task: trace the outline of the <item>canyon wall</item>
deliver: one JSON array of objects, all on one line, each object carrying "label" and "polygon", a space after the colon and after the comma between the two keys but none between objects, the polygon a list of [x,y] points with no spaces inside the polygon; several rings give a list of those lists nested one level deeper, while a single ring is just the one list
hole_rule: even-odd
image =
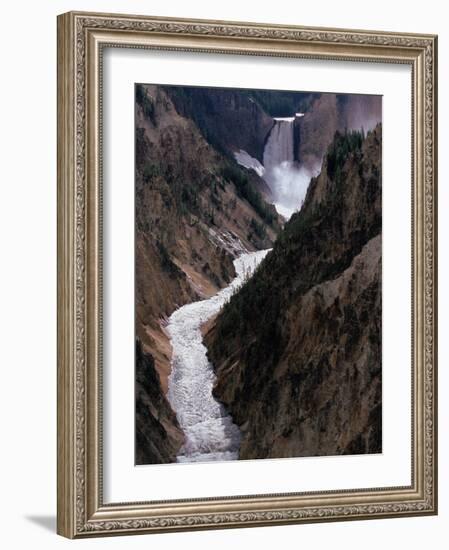
[{"label": "canyon wall", "polygon": [[325,93],[315,97],[304,116],[295,120],[295,159],[310,170],[319,170],[323,158],[327,149],[334,137],[336,131],[344,132],[346,130],[359,130],[363,128],[365,132],[373,129],[377,124],[382,122],[382,97],[374,95],[341,94]]},{"label": "canyon wall", "polygon": [[162,390],[159,376],[154,366],[154,360],[151,355],[143,351],[141,343],[137,340],[136,344],[135,399],[136,412],[135,423],[136,428],[135,439],[135,464],[154,464],[170,462],[175,462],[177,453],[184,441],[184,435],[178,424],[175,414],[172,410]]},{"label": "canyon wall", "polygon": [[381,452],[381,132],[381,125],[377,126],[365,139],[362,133],[337,133],[324,158],[321,174],[312,180],[302,209],[287,222],[272,251],[259,267],[255,274],[224,308],[206,335],[205,342],[217,375],[214,395],[226,405],[242,432],[240,459],[368,453]]},{"label": "canyon wall", "polygon": [[[365,142],[362,135],[344,135],[343,128],[372,127],[380,116],[380,97],[352,96],[287,92],[270,93],[258,90],[236,90],[148,85],[136,85],[136,179],[135,286],[137,354],[136,371],[136,461],[172,462],[184,438],[166,398],[172,348],[164,324],[171,313],[182,305],[214,295],[234,278],[233,260],[243,252],[275,247],[265,274],[267,286],[258,287],[264,276],[257,274],[247,302],[239,302],[242,311],[226,308],[206,337],[218,373],[217,396],[230,406],[244,432],[241,457],[296,455],[307,451],[297,447],[298,433],[285,437],[295,416],[282,412],[284,420],[263,437],[255,426],[273,413],[265,408],[282,396],[277,394],[279,380],[298,397],[304,407],[306,388],[315,386],[313,375],[306,377],[298,391],[292,381],[300,379],[290,363],[295,360],[301,373],[305,359],[293,343],[308,338],[318,346],[312,335],[323,335],[318,329],[310,335],[306,324],[294,325],[295,316],[327,316],[333,307],[342,309],[344,317],[354,307],[355,315],[363,315],[365,301],[375,309],[375,290],[380,284],[374,259],[380,244],[367,243],[379,235],[372,230],[380,227],[370,204],[380,201],[380,157],[380,127]],[[325,157],[322,174],[312,181],[301,215],[295,215],[281,233],[283,221],[269,202],[273,197],[266,183],[256,171],[238,166],[233,153],[242,150],[260,161],[276,117],[297,113],[306,113],[294,120],[294,155],[303,165],[317,168]],[[309,446],[313,453],[347,452],[351,449],[374,449],[380,438],[360,410],[361,418],[358,433],[363,433],[363,442],[355,442],[352,431],[332,452],[329,433]],[[267,378],[254,378],[264,400],[257,407],[246,398],[252,384],[251,375],[260,360]],[[302,435],[312,429],[306,413],[325,406],[312,400],[308,408],[301,408]],[[371,411],[380,386],[373,385],[373,393],[365,408],[373,427],[377,416]],[[348,325],[333,328],[332,338],[343,338]],[[316,296],[306,294],[313,288],[324,296],[320,307]],[[353,179],[354,190],[342,182],[342,173]],[[277,356],[281,364],[270,374]],[[302,279],[295,278],[294,269],[302,271]],[[153,381],[151,387],[144,380],[144,373]],[[337,130],[341,131],[325,156]],[[358,384],[368,383],[364,376],[358,377]],[[342,362],[342,358],[334,353],[332,361]],[[370,282],[365,276],[367,270],[374,275]],[[284,408],[290,403],[284,393]],[[334,385],[339,384],[339,377],[331,379]],[[243,327],[241,336],[236,333],[237,327]],[[359,338],[364,346],[366,333]],[[336,399],[341,407],[343,394]],[[339,293],[346,298],[340,304]],[[268,295],[268,303],[260,303]]]},{"label": "canyon wall", "polygon": [[[235,277],[233,259],[243,252],[271,247],[280,228],[280,220],[273,206],[266,203],[258,190],[259,180],[258,175],[238,166],[233,158],[224,155],[206,140],[194,121],[183,114],[179,98],[176,106],[167,93],[159,86],[137,85],[136,90],[136,187],[135,275],[136,336],[145,356],[151,362],[159,378],[162,395],[166,393],[170,368],[171,346],[163,324],[168,316],[181,305],[213,295]],[[142,425],[146,415],[137,414],[136,433],[147,433],[147,428]],[[155,403],[155,394],[147,394],[139,403]],[[166,452],[164,461],[160,456],[161,462],[171,461],[172,455]],[[144,394],[147,386],[141,384],[139,393]]]}]

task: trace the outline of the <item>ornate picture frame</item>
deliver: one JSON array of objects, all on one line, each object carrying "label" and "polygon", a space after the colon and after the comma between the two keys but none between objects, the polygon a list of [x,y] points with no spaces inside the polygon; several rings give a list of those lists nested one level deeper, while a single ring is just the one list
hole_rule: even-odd
[{"label": "ornate picture frame", "polygon": [[[291,26],[74,12],[58,16],[58,512],[57,529],[59,534],[71,538],[111,535],[256,526],[327,521],[429,515],[437,514],[437,224],[437,36],[429,35],[298,27]],[[412,299],[411,472],[411,484],[406,486],[231,496],[155,501],[150,493],[146,502],[105,503],[103,496],[103,354],[102,173],[102,55],[107,47],[246,55],[408,65],[411,69],[412,173],[412,266]]]}]

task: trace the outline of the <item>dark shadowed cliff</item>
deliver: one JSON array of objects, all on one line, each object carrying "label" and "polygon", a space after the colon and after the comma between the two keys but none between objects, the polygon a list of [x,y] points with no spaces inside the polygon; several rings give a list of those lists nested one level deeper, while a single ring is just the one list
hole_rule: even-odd
[{"label": "dark shadowed cliff", "polygon": [[232,153],[241,149],[262,163],[264,149],[267,138],[274,124],[273,117],[291,116],[296,112],[302,112],[310,108],[313,98],[319,94],[283,91],[246,90],[242,89],[189,87],[173,86],[163,86],[164,90],[173,102],[179,113],[193,120],[207,141],[220,151],[226,154]]},{"label": "dark shadowed cliff", "polygon": [[381,451],[381,128],[379,124],[366,138],[359,132],[337,133],[325,157],[321,174],[312,180],[302,210],[290,219],[269,254],[253,276],[223,309],[204,340],[218,376],[214,395],[226,404],[242,431],[240,458],[289,457],[293,456],[372,453]]},{"label": "dark shadowed cliff", "polygon": [[[160,86],[136,85],[136,184],[135,279],[136,337],[140,342],[148,376],[155,374],[160,384],[150,386],[144,382],[142,369],[136,373],[141,382],[138,387],[136,427],[138,455],[144,462],[151,462],[155,451],[150,445],[149,438],[153,427],[162,446],[160,461],[168,462],[180,441],[175,416],[165,411],[163,421],[153,413],[160,407],[171,409],[165,398],[170,370],[171,349],[169,337],[164,329],[164,322],[173,311],[184,304],[210,296],[229,283],[235,275],[233,259],[244,251],[262,249],[272,245],[280,228],[280,220],[273,206],[265,202],[258,188],[263,184],[255,173],[239,166],[232,156],[225,156],[206,140],[195,122],[182,107],[182,102],[179,97],[176,107],[168,94]],[[164,429],[168,437],[163,438]]]},{"label": "dark shadowed cliff", "polygon": [[161,375],[163,388],[165,389],[170,357],[169,343],[160,323],[181,305],[214,294],[234,277],[233,259],[244,248],[251,250],[269,247],[279,230],[278,217],[273,206],[266,203],[257,189],[256,175],[238,166],[233,159],[225,157],[206,141],[193,120],[180,114],[165,91],[160,86],[140,85],[136,89],[136,331],[145,349],[154,355],[156,369]]},{"label": "dark shadowed cliff", "polygon": [[312,170],[319,168],[327,149],[332,141],[336,131],[344,132],[346,130],[370,130],[382,121],[382,97],[374,95],[364,95],[327,93],[318,95],[314,98],[304,116],[295,120],[295,157],[304,166]]},{"label": "dark shadowed cliff", "polygon": [[237,90],[221,88],[177,87],[163,87],[180,113],[194,120],[200,130],[209,143],[213,144],[216,149],[222,152],[230,152],[241,149],[245,150],[252,156],[262,161],[264,144],[273,124],[273,120],[250,95]]},{"label": "dark shadowed cliff", "polygon": [[143,351],[140,341],[136,341],[136,376],[135,380],[136,432],[136,454],[135,458],[136,464],[149,464],[174,462],[178,451],[185,439],[177,421],[176,417],[162,391],[159,377],[155,369],[153,356]]}]

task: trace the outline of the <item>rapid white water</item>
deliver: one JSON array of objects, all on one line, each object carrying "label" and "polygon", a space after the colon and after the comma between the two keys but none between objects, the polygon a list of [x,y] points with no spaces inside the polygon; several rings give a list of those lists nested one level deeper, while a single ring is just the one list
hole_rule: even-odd
[{"label": "rapid white water", "polygon": [[177,416],[180,425],[186,436],[186,441],[177,458],[177,462],[195,462],[217,460],[230,460],[238,458],[238,452],[240,444],[240,432],[223,405],[214,398],[212,393],[215,377],[213,367],[208,360],[201,332],[201,325],[220,311],[223,306],[232,295],[254,272],[269,250],[243,254],[233,261],[237,275],[231,283],[211,298],[185,305],[177,310],[170,316],[167,327],[170,336],[173,351],[171,364],[172,370],[168,380],[168,399]]},{"label": "rapid white water", "polygon": [[264,170],[263,177],[269,186],[272,192],[274,204],[278,212],[288,220],[295,211],[300,209],[304,200],[310,180],[316,174],[300,166],[294,159],[294,124],[295,118],[303,117],[303,113],[296,113],[294,117],[274,118],[275,123],[270,133],[265,146],[263,157]]},{"label": "rapid white water", "polygon": [[266,177],[270,179],[272,169],[284,162],[293,162],[294,158],[294,123],[295,117],[278,118],[274,118],[275,123],[270,133],[264,149],[263,158],[263,163],[265,170]]}]

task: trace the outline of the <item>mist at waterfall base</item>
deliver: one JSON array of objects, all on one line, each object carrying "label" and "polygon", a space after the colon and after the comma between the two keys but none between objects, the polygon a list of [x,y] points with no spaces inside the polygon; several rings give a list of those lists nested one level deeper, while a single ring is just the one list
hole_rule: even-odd
[{"label": "mist at waterfall base", "polygon": [[301,112],[292,117],[282,117],[274,118],[274,124],[268,137],[263,154],[263,164],[243,150],[236,152],[234,156],[239,164],[254,171],[265,180],[270,189],[273,203],[278,213],[288,220],[294,212],[300,210],[305,198],[311,178],[318,175],[320,168],[319,164],[311,170],[294,161],[294,124],[295,118],[303,116]]},{"label": "mist at waterfall base", "polygon": [[270,187],[273,197],[273,203],[278,213],[288,220],[294,212],[300,210],[305,198],[311,178],[319,174],[319,167],[313,171],[301,166],[297,163],[292,161],[284,161],[276,165],[265,171],[264,178]]}]

